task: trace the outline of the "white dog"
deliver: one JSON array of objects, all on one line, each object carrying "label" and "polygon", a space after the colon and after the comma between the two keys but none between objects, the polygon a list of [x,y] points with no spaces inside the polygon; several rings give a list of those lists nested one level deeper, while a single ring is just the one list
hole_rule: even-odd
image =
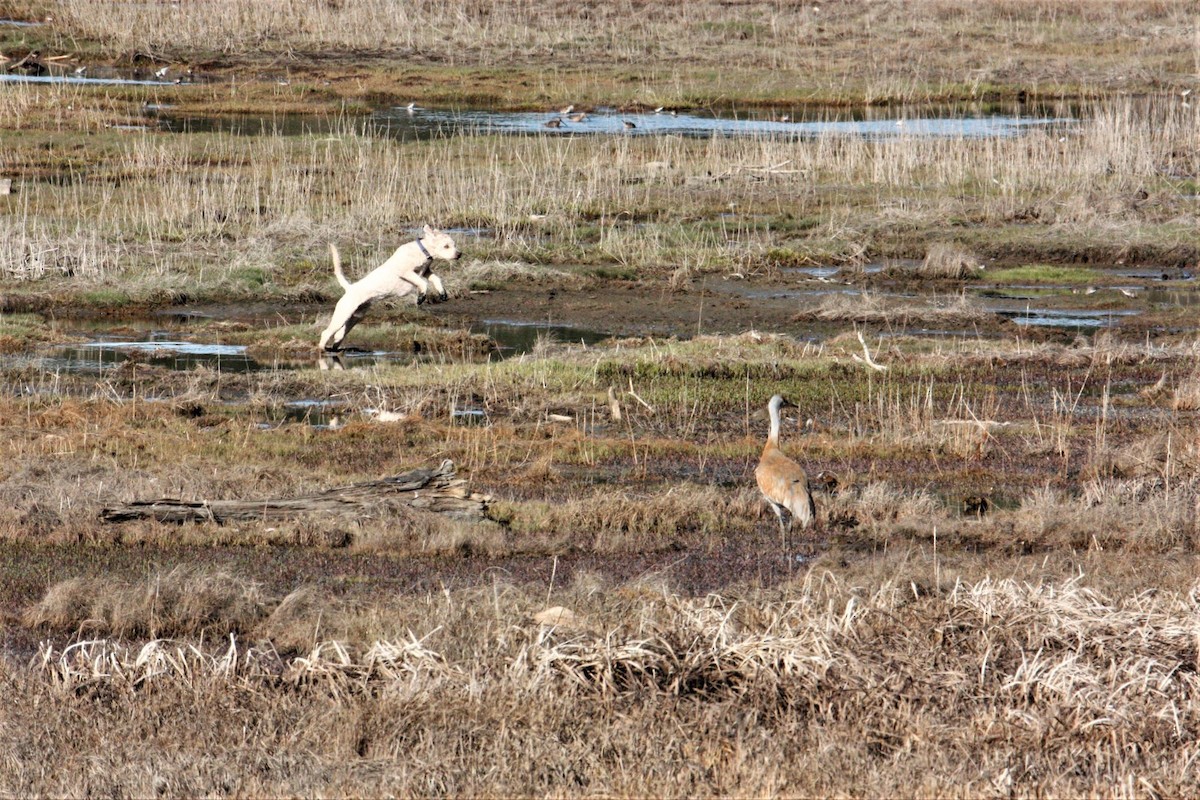
[{"label": "white dog", "polygon": [[440,278],[432,272],[431,265],[434,258],[451,261],[460,258],[461,254],[448,234],[425,225],[422,237],[398,248],[388,260],[352,285],[346,278],[342,270],[338,250],[330,243],[335,275],[346,292],[336,305],[331,322],[320,337],[320,349],[325,350],[339,350],[349,332],[365,315],[372,302],[387,295],[402,296],[417,288],[417,305],[424,303],[431,285],[441,301],[447,300],[448,296]]}]

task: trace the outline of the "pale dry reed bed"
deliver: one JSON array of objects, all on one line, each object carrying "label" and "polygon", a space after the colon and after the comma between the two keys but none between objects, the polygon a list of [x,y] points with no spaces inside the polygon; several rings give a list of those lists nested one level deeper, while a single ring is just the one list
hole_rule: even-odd
[{"label": "pale dry reed bed", "polygon": [[[709,96],[762,98],[797,97],[795,74],[804,76],[799,96],[856,102],[985,95],[1001,91],[1085,92],[1099,87],[1125,89],[1185,78],[1196,71],[1200,49],[1194,39],[1194,8],[1185,0],[1138,3],[1096,2],[1083,5],[1062,0],[1015,4],[1005,1],[964,4],[946,1],[798,4],[774,2],[613,2],[588,4],[518,0],[390,3],[378,0],[308,3],[295,0],[220,0],[199,5],[27,0],[7,4],[53,18],[47,41],[63,50],[75,50],[80,40],[110,56],[149,52],[177,62],[231,55],[255,62],[285,58],[302,65],[307,56],[337,52],[354,54],[360,64],[400,57],[409,62],[490,67],[569,65],[574,69],[606,75],[616,67],[643,68],[644,79],[625,93],[642,102],[688,101]],[[534,83],[530,90],[556,100],[562,74]],[[699,68],[718,68],[716,77]]]},{"label": "pale dry reed bed", "polygon": [[[0,271],[10,282],[65,276],[85,285],[118,281],[127,293],[145,293],[148,279],[161,291],[192,292],[219,282],[227,297],[290,286],[320,290],[331,282],[323,246],[328,239],[342,242],[353,264],[376,263],[421,221],[486,228],[489,236],[466,242],[468,255],[488,261],[614,265],[630,275],[762,270],[776,264],[851,262],[884,252],[920,256],[958,239],[988,258],[1011,258],[1014,250],[1063,259],[1069,251],[1129,259],[1141,252],[1184,261],[1192,251],[1197,212],[1193,187],[1200,165],[1193,134],[1200,112],[1168,97],[1155,102],[1120,100],[1099,104],[1069,128],[1039,129],[1008,139],[966,140],[902,136],[880,141],[833,135],[805,141],[785,135],[694,140],[671,137],[465,137],[405,144],[351,130],[329,137],[136,134],[98,146],[93,162],[73,168],[59,162],[59,144],[32,149],[10,133],[13,147],[0,150],[0,171],[15,176],[18,193],[7,200]],[[45,181],[43,175],[64,170],[68,179]]]},{"label": "pale dry reed bed", "polygon": [[[778,590],[688,598],[643,583],[607,588],[584,576],[560,591],[507,586],[398,599],[367,610],[310,605],[292,624],[309,630],[309,643],[280,652],[263,629],[234,635],[218,614],[201,637],[128,641],[106,636],[103,623],[72,639],[70,618],[28,617],[51,633],[29,665],[6,663],[2,671],[12,699],[3,718],[7,741],[0,790],[8,793],[333,794],[542,794],[644,796],[848,794],[858,796],[1001,796],[1036,794],[1138,797],[1195,794],[1200,587],[1096,589],[1084,579],[955,578],[925,558],[890,563],[890,577],[853,576],[819,565]],[[539,614],[549,602],[568,604],[574,613]],[[232,596],[253,588],[224,580]],[[273,600],[258,613],[271,620]],[[342,625],[342,637],[321,636]]]}]

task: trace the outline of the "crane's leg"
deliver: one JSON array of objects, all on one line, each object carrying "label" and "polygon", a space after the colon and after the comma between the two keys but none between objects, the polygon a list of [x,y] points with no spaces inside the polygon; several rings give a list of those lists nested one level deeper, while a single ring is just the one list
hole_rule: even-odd
[{"label": "crane's leg", "polygon": [[778,519],[781,531],[781,541],[786,548],[786,537],[790,527],[790,515],[785,522],[785,511],[782,506],[772,502],[770,504]]}]

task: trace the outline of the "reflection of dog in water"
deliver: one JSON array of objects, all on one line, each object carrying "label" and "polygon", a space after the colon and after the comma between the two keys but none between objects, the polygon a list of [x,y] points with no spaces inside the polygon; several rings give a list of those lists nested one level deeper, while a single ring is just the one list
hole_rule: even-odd
[{"label": "reflection of dog in water", "polygon": [[338,251],[331,242],[330,247],[335,274],[346,293],[337,303],[330,323],[320,338],[321,350],[339,350],[349,332],[365,315],[372,302],[386,296],[402,296],[417,289],[417,305],[424,303],[432,286],[439,301],[447,300],[448,296],[440,278],[432,270],[431,266],[434,258],[450,261],[458,259],[461,255],[450,236],[426,225],[423,229],[421,238],[399,247],[388,260],[368,274],[352,284],[346,278],[342,270]]},{"label": "reflection of dog in water", "polygon": [[331,351],[330,353],[319,356],[317,363],[318,368],[323,371],[339,371],[345,369],[345,365],[340,354]]}]

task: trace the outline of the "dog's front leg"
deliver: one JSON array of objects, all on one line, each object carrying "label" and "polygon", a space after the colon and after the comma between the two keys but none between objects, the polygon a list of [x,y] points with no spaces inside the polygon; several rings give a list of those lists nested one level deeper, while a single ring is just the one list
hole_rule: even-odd
[{"label": "dog's front leg", "polygon": [[439,276],[435,273],[430,273],[427,280],[437,293],[440,301],[444,302],[448,300],[448,294]]},{"label": "dog's front leg", "polygon": [[417,288],[418,292],[416,304],[421,305],[426,301],[429,283],[417,273],[403,273],[400,277]]}]

